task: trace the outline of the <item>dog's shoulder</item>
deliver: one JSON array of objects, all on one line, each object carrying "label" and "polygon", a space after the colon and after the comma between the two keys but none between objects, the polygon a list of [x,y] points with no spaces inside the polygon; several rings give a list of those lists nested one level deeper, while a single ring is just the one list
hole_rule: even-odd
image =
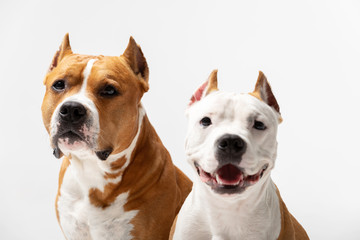
[{"label": "dog's shoulder", "polygon": [[281,230],[279,235],[278,240],[308,240],[309,238],[306,232],[302,226],[288,210],[286,206],[286,205],[282,199],[279,191],[277,187],[276,188],[276,192],[278,196],[279,200],[280,209],[281,215]]}]

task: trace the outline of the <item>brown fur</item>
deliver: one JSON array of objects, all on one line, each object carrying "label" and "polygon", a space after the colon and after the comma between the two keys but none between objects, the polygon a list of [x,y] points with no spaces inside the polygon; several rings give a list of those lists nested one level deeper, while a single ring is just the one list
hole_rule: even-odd
[{"label": "brown fur", "polygon": [[[97,59],[93,66],[86,89],[88,96],[94,103],[99,113],[100,131],[97,144],[98,149],[113,149],[113,154],[120,153],[128,147],[134,138],[138,130],[140,100],[148,88],[148,82],[149,70],[145,59],[140,48],[132,37],[123,55],[119,57],[97,56],[74,54],[71,49],[68,35],[66,35],[59,49],[56,53],[44,81],[46,91],[42,106],[42,112],[44,124],[48,132],[50,132],[50,121],[55,108],[66,98],[80,91],[83,79],[82,73],[89,59]],[[105,179],[115,178],[122,174],[122,180],[117,184],[109,183],[105,186],[103,192],[98,189],[89,189],[89,196],[90,203],[99,208],[106,208],[114,202],[119,194],[129,192],[128,200],[124,207],[125,211],[140,210],[131,223],[135,226],[132,232],[134,239],[167,239],[173,220],[191,189],[192,183],[180,170],[173,165],[171,158],[146,116],[144,116],[140,135],[131,157],[130,163],[125,170],[117,174],[105,173]],[[113,99],[102,98],[99,93],[106,84],[110,84],[116,87],[120,94]],[[61,184],[67,168],[71,163],[68,158],[64,157],[59,176],[59,185],[56,203],[60,195]],[[57,92],[52,89],[53,82],[64,78],[67,88],[62,92]],[[121,158],[111,164],[113,170],[119,169],[125,164],[125,159]],[[57,216],[59,221],[59,212]]]},{"label": "brown fur", "polygon": [[169,240],[172,240],[173,239],[176,227],[177,220],[178,218],[178,214],[174,220],[173,224],[170,231]]},{"label": "brown fur", "polygon": [[249,94],[266,103],[267,104],[279,113],[279,122],[280,124],[283,120],[280,114],[280,108],[275,97],[272,92],[271,86],[268,82],[266,77],[262,71],[259,71],[259,73],[255,88],[253,92],[249,93]]},{"label": "brown fur", "polygon": [[213,70],[210,75],[208,79],[208,83],[205,95],[207,95],[214,91],[218,91],[218,87],[217,74],[218,70],[216,69],[217,70]]},{"label": "brown fur", "polygon": [[288,210],[280,195],[280,193],[278,189],[277,188],[277,193],[279,200],[281,216],[281,228],[278,240],[308,240],[309,238],[306,232],[303,228]]},{"label": "brown fur", "polygon": [[173,165],[169,154],[163,146],[161,141],[155,131],[145,116],[140,136],[129,166],[124,171],[122,181],[118,184],[107,184],[103,193],[96,189],[92,189],[89,194],[90,201],[96,206],[104,208],[108,207],[116,198],[119,194],[130,191],[128,200],[125,206],[125,211],[136,210],[141,210],[132,221],[134,228],[132,234],[135,239],[167,239],[170,229],[173,220],[180,209],[186,197],[191,190],[191,182],[184,174]]},{"label": "brown fur", "polygon": [[111,167],[113,171],[116,171],[121,169],[125,163],[126,161],[126,157],[124,156],[115,161],[111,163]]}]

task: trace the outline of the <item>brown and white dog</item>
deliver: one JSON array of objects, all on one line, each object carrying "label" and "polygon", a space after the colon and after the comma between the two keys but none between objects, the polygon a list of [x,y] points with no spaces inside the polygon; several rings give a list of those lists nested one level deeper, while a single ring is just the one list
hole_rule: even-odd
[{"label": "brown and white dog", "polygon": [[170,156],[150,123],[140,102],[143,95],[148,89],[149,70],[141,49],[131,36],[128,46],[122,56],[96,56],[76,54],[72,52],[67,34],[55,55],[49,70],[44,80],[46,91],[42,106],[42,113],[44,124],[49,134],[54,153],[57,158],[64,156],[59,176],[58,193],[56,199],[56,210],[58,221],[67,240],[124,239],[167,239],[173,220],[191,189],[192,183],[172,162]]},{"label": "brown and white dog", "polygon": [[217,71],[213,71],[208,80],[195,93],[192,97],[187,112],[189,123],[189,127],[186,140],[186,152],[189,162],[198,175],[195,179],[193,189],[184,203],[174,224],[171,239],[180,240],[235,240],[239,239],[254,240],[305,240],[309,239],[305,231],[295,218],[290,214],[281,198],[279,191],[271,179],[271,171],[274,167],[277,153],[277,127],[282,120],[276,99],[264,74],[260,72],[254,92],[247,94],[241,94],[219,91],[217,87]]}]

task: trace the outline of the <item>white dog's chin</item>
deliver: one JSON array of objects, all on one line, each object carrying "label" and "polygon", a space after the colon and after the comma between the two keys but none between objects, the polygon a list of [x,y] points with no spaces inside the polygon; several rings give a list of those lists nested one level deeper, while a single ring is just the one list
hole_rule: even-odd
[{"label": "white dog's chin", "polygon": [[255,184],[261,179],[267,169],[269,165],[265,164],[256,174],[251,175],[245,174],[244,170],[232,164],[227,164],[217,169],[214,173],[210,173],[203,170],[200,165],[194,163],[201,181],[205,183],[210,186],[213,191],[220,194],[236,194],[244,192],[246,188]]}]

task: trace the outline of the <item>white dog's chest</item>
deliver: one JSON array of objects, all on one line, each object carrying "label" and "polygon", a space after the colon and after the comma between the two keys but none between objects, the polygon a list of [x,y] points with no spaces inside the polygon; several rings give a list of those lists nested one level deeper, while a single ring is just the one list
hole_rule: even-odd
[{"label": "white dog's chest", "polygon": [[210,233],[212,236],[212,240],[240,239],[253,240],[275,240],[278,235],[277,229],[270,233],[264,230],[264,228],[267,229],[270,224],[260,217],[253,219],[246,218],[246,216],[241,216],[241,214],[235,210],[233,213],[217,213],[219,214],[214,213],[214,215],[209,218]]},{"label": "white dog's chest", "polygon": [[[236,202],[226,201],[220,198],[213,198],[209,196],[207,191],[203,191],[203,186],[195,180],[193,190],[185,201],[179,213],[173,240],[191,239],[202,240],[233,240],[237,239],[256,240],[275,240],[279,236],[281,225],[281,216],[279,206],[278,197],[274,191],[267,192],[266,199],[259,204],[255,209],[254,206],[256,199],[251,199],[242,203]],[[274,186],[271,182],[271,188]]]},{"label": "white dog's chest", "polygon": [[132,238],[131,233],[133,226],[130,222],[136,215],[138,211],[124,211],[124,206],[127,200],[128,193],[123,193],[119,195],[112,205],[104,209],[91,204],[88,195],[88,191],[84,191],[77,182],[72,172],[69,168],[65,173],[61,189],[61,193],[57,202],[57,207],[59,214],[60,225],[65,235],[68,240],[99,240],[122,239],[127,240]]}]

